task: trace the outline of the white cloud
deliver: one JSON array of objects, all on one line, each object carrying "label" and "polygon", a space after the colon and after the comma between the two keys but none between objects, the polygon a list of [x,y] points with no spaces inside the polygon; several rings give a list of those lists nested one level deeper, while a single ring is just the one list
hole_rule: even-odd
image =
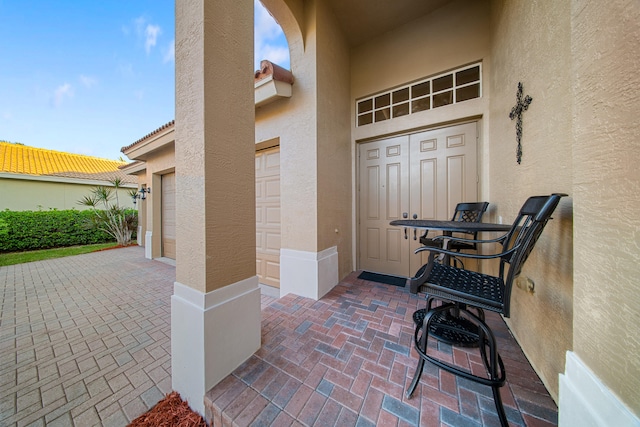
[{"label": "white cloud", "polygon": [[145,19],[142,15],[141,17],[135,19],[134,21],[134,25],[136,30],[136,34],[141,37],[143,35],[146,22],[146,17]]},{"label": "white cloud", "polygon": [[254,0],[254,21],[255,35],[256,39],[262,39],[269,40],[277,38],[282,32],[281,28],[268,11],[267,11],[259,0]]},{"label": "white cloud", "polygon": [[163,57],[163,63],[175,62],[175,40],[172,40],[171,42],[165,51]]},{"label": "white cloud", "polygon": [[145,30],[145,49],[148,55],[152,47],[156,46],[158,36],[162,33],[160,26],[148,24]]},{"label": "white cloud", "polygon": [[266,59],[279,65],[289,67],[289,49],[281,27],[264,7],[259,0],[254,0],[254,58],[255,68],[258,69],[261,60]]},{"label": "white cloud", "polygon": [[258,60],[258,64],[263,59],[267,59],[272,62],[279,65],[284,66],[289,63],[289,51],[287,47],[283,47],[274,45],[265,45],[261,50],[262,57]]},{"label": "white cloud", "polygon": [[93,77],[82,75],[80,75],[79,80],[80,78],[80,82],[87,88],[90,88],[97,84],[97,79]]},{"label": "white cloud", "polygon": [[[134,19],[133,24],[138,41],[143,43],[147,54],[151,53],[151,49],[157,45],[158,37],[162,34],[162,30],[160,26],[149,23],[146,17],[142,16]],[[122,30],[126,37],[129,33],[128,27],[123,27]]]},{"label": "white cloud", "polygon": [[66,98],[70,98],[74,95],[72,86],[68,83],[64,83],[64,84],[60,86],[54,91],[53,100],[53,106],[56,108],[60,107],[62,103]]}]

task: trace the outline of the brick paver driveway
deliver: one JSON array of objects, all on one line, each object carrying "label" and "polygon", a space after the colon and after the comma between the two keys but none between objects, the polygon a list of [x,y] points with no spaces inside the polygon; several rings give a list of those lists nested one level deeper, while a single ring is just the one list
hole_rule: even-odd
[{"label": "brick paver driveway", "polygon": [[175,267],[162,262],[147,260],[142,247],[130,247],[46,261],[36,262],[0,268],[0,426],[48,425],[77,426],[123,426],[150,408],[171,390],[170,323],[170,299],[175,279]]}]

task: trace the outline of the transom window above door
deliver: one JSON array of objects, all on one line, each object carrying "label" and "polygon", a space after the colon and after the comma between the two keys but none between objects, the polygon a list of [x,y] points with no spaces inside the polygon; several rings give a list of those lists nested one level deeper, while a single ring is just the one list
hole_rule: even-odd
[{"label": "transom window above door", "polygon": [[378,93],[356,101],[357,126],[362,126],[406,115],[468,100],[481,97],[481,63],[476,63],[448,72],[429,77],[415,82]]}]

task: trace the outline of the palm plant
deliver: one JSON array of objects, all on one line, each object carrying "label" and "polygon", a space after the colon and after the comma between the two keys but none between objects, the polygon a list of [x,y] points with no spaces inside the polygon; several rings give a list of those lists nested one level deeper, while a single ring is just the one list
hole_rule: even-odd
[{"label": "palm plant", "polygon": [[[119,246],[128,246],[131,242],[131,237],[134,230],[137,225],[137,214],[129,212],[125,208],[121,208],[119,204],[118,191],[122,183],[122,179],[116,178],[111,182],[115,191],[110,188],[102,186],[95,187],[92,191],[90,196],[85,196],[77,203],[89,207],[94,211],[94,215],[91,221],[91,225],[105,232],[114,238]],[[115,198],[115,203],[110,202]]]}]

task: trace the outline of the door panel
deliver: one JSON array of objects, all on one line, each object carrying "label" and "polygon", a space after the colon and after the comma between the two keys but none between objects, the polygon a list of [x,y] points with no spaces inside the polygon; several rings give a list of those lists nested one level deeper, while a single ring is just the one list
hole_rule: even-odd
[{"label": "door panel", "polygon": [[402,230],[389,225],[390,220],[402,218],[402,213],[408,210],[408,137],[404,136],[361,145],[359,149],[360,163],[359,191],[360,195],[360,217],[359,232],[360,238],[359,267],[371,271],[402,275],[409,268],[408,250],[408,241],[403,238]]},{"label": "door panel", "polygon": [[[457,203],[477,201],[477,122],[470,123],[422,132],[410,135],[410,162],[411,166],[410,189],[410,215],[416,214],[418,218],[424,219],[447,220],[452,218]],[[424,252],[420,255],[412,255],[410,265],[410,274],[414,274],[427,260],[428,252]],[[420,246],[419,239],[421,232],[416,233],[418,238],[414,239],[413,230],[411,236],[410,251],[412,252]],[[429,233],[435,235],[433,231]]]},{"label": "door panel", "polygon": [[279,148],[257,152],[255,160],[256,164],[256,270],[260,283],[280,288],[280,257],[281,237],[280,192],[280,155]]},{"label": "door panel", "polygon": [[418,248],[421,231],[407,230],[397,227],[388,226],[391,220],[400,219],[405,211],[409,218],[434,219],[444,220],[451,218],[457,203],[477,201],[477,122],[463,124],[359,145],[359,269],[411,277],[426,260],[426,255],[414,255],[413,251]]}]

